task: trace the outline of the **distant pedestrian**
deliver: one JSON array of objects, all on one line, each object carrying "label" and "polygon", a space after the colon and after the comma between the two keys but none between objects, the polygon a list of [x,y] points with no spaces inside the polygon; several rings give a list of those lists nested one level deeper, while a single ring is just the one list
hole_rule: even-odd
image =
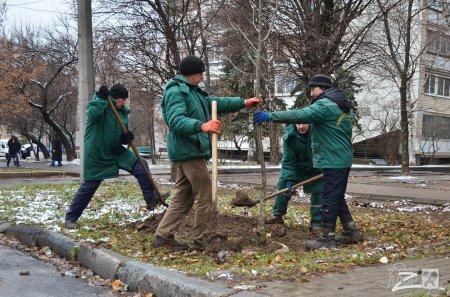
[{"label": "distant pedestrian", "polygon": [[[69,209],[66,214],[65,226],[70,229],[74,229],[78,228],[77,221],[89,203],[98,188],[104,179],[113,178],[119,176],[119,169],[125,170],[135,176],[138,181],[142,191],[144,199],[147,205],[147,210],[152,210],[159,205],[158,197],[147,176],[145,170],[132,151],[124,147],[132,142],[134,136],[132,132],[123,133],[119,124],[113,112],[108,104],[108,98],[111,99],[124,125],[128,127],[130,109],[125,105],[128,97],[128,91],[122,84],[116,84],[108,91],[107,86],[102,86],[93,98],[88,104],[87,111],[87,120],[84,138],[83,182],[75,194]],[[144,161],[145,166],[149,165]]]},{"label": "distant pedestrian", "polygon": [[[306,242],[306,248],[310,250],[335,247],[336,242],[357,243],[363,241],[363,236],[358,230],[345,200],[345,193],[352,161],[353,150],[352,145],[352,127],[353,107],[343,91],[331,87],[331,78],[324,74],[317,74],[310,78],[308,84],[312,101],[311,105],[302,109],[296,110],[269,112],[255,112],[254,119],[257,124],[269,121],[284,123],[312,123],[311,136],[311,146],[313,153],[313,160],[314,168],[323,170],[324,188],[321,211],[323,224],[323,234],[315,240]],[[338,217],[344,229],[342,236],[336,237],[335,232]]]},{"label": "distant pedestrian", "polygon": [[58,162],[58,166],[62,166],[62,142],[59,136],[56,136],[54,140],[52,142],[52,161],[51,166],[56,166],[56,162]]},{"label": "distant pedestrian", "polygon": [[14,164],[16,167],[20,167],[19,158],[19,154],[22,146],[17,137],[13,135],[9,140],[8,143],[8,149],[9,147],[7,161],[7,166],[8,168],[11,160],[12,158],[14,162]]}]

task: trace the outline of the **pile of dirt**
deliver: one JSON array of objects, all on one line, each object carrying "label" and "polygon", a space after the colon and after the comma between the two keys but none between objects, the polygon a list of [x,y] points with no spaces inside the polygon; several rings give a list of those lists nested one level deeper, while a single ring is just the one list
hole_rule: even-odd
[{"label": "pile of dirt", "polygon": [[[305,241],[314,238],[314,235],[310,232],[306,226],[291,226],[275,224],[276,225],[266,225],[266,230],[267,240],[264,246],[257,245],[255,241],[257,224],[258,220],[253,217],[223,214],[219,214],[217,236],[213,237],[210,244],[205,248],[205,253],[215,253],[221,250],[249,252],[284,252],[288,251],[305,252]],[[182,222],[176,236],[176,238],[188,243],[192,242],[192,233],[194,217],[193,211],[191,211]],[[159,214],[147,219],[146,221],[134,224],[133,228],[141,232],[148,234],[153,234],[162,218],[163,214]]]},{"label": "pile of dirt", "polygon": [[238,190],[237,192],[236,190],[236,195],[230,203],[232,206],[239,207],[251,207],[257,204],[258,202],[251,199],[248,194],[242,191]]}]

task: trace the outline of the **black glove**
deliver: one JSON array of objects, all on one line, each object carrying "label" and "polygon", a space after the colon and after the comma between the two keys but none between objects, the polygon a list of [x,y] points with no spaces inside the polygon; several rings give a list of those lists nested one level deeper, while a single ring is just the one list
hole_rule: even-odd
[{"label": "black glove", "polygon": [[131,143],[134,138],[134,134],[130,131],[125,132],[127,133],[122,133],[121,138],[121,143],[125,145],[127,145]]},{"label": "black glove", "polygon": [[102,85],[96,93],[96,96],[102,99],[107,100],[108,98],[109,92],[108,87],[103,85],[103,87]]}]

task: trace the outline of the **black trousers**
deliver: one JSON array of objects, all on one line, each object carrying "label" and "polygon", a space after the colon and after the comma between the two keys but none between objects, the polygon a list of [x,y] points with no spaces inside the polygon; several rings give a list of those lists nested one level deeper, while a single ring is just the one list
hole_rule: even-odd
[{"label": "black trousers", "polygon": [[345,199],[345,195],[350,169],[351,168],[339,168],[337,169],[323,169],[324,181],[324,192],[322,198],[322,207],[321,209],[324,228],[329,228],[335,230],[337,219],[339,217],[342,224],[345,224],[353,220],[346,202]]}]

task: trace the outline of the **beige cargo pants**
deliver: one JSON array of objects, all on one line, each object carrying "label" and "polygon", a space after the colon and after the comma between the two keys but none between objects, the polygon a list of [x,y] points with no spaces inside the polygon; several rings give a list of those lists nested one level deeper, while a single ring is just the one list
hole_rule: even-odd
[{"label": "beige cargo pants", "polygon": [[205,240],[208,233],[208,226],[211,216],[212,194],[212,183],[207,166],[207,162],[204,158],[179,162],[176,162],[177,174],[173,199],[168,208],[163,218],[159,224],[155,234],[166,239],[173,238],[174,235],[182,221],[191,209],[196,201],[195,208],[193,232],[193,239],[199,241]]}]

